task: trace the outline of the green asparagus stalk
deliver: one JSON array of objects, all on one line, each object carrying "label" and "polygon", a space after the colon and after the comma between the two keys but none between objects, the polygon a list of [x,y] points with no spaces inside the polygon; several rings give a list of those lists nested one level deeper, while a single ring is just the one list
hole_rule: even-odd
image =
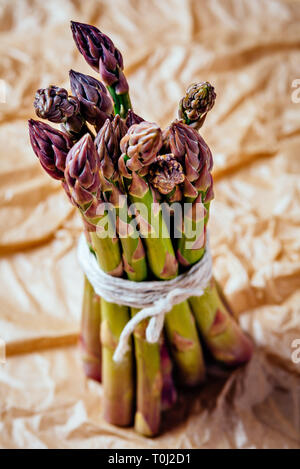
[{"label": "green asparagus stalk", "polygon": [[[84,56],[87,62],[96,70],[100,72],[101,77],[106,84],[110,93],[114,101],[114,109],[116,114],[120,114],[122,117],[126,117],[127,113],[131,106],[128,90],[128,84],[122,71],[123,67],[122,55],[115,47],[111,40],[95,28],[88,25],[72,22],[72,30],[74,39],[79,50]],[[133,263],[139,262],[140,268],[143,268],[143,261],[139,258],[137,262],[134,257],[134,253],[141,253],[141,245],[137,251],[136,241],[130,238],[121,240],[123,248],[124,263],[127,268],[127,275],[134,280],[143,279],[145,272],[136,272],[137,265],[133,266]],[[128,126],[134,122],[143,120],[131,112],[129,117]],[[122,220],[119,216],[119,222],[124,227],[129,220]],[[112,196],[116,197],[116,190]],[[119,211],[122,207],[118,207]]]},{"label": "green asparagus stalk", "polygon": [[216,97],[215,91],[213,86],[208,82],[202,82],[200,83],[195,83],[189,86],[184,97],[180,100],[178,114],[180,119],[185,123],[191,126],[197,130],[201,128],[204,123],[207,113],[211,110],[214,105]]},{"label": "green asparagus stalk", "polygon": [[127,128],[128,128],[135,124],[138,124],[144,121],[144,119],[140,116],[133,112],[132,109],[129,109],[126,120],[126,124]]},{"label": "green asparagus stalk", "polygon": [[[144,236],[147,253],[147,257],[151,271],[158,278],[164,280],[176,277],[178,271],[178,267],[168,230],[163,218],[161,209],[158,204],[154,205],[153,193],[145,177],[140,175],[155,160],[156,156],[162,145],[161,130],[154,124],[143,122],[131,127],[121,142],[121,149],[123,154],[119,161],[119,168],[130,199],[136,206],[136,215],[140,229],[140,233]],[[204,379],[204,364],[201,347],[191,311],[186,301],[175,307],[167,314],[165,319],[167,335],[172,347],[172,353],[176,362],[178,374],[183,385],[192,386],[199,384]],[[152,213],[151,222],[146,218]]]},{"label": "green asparagus stalk", "polygon": [[114,117],[113,121],[107,120],[100,131],[96,136],[95,143],[100,159],[100,165],[101,189],[107,200],[115,207],[118,233],[123,250],[123,265],[129,279],[136,281],[143,281],[147,276],[147,267],[144,248],[140,238],[136,235],[136,231],[132,222],[132,216],[129,214],[126,195],[120,191],[118,183],[118,174],[117,167],[120,154],[119,142],[126,132],[126,127],[119,115]]},{"label": "green asparagus stalk", "polygon": [[[108,119],[94,140],[100,159],[101,169],[100,174],[102,191],[109,202],[113,204],[116,211],[118,233],[123,251],[123,265],[129,279],[133,281],[144,281],[147,277],[147,265],[144,247],[133,222],[133,217],[129,211],[126,195],[121,191],[118,184],[117,165],[120,154],[119,143],[124,134],[123,129],[123,124],[118,114],[111,123]],[[159,344],[149,344],[146,340],[144,332],[149,320],[145,320],[134,332],[135,355],[136,361],[136,403],[135,426],[136,431],[147,436],[154,436],[158,433],[160,426],[161,402],[161,384],[160,353]],[[131,308],[131,315],[137,314],[137,309]]]},{"label": "green asparagus stalk", "polygon": [[[203,257],[205,250],[205,239],[208,217],[209,203],[213,196],[212,179],[210,172],[212,168],[212,157],[208,147],[196,131],[185,124],[179,122],[171,125],[169,132],[169,143],[171,151],[178,160],[182,162],[186,177],[184,185],[184,202],[193,202],[193,208],[186,218],[186,226],[193,230],[190,236],[183,232],[178,244],[177,257],[183,268],[187,268],[197,262]],[[215,358],[229,365],[246,362],[252,357],[252,343],[235,322],[221,299],[213,282],[207,288],[204,295],[200,297],[193,297],[189,301],[196,319],[198,327],[205,342]],[[194,218],[194,209],[203,206],[203,217]]]},{"label": "green asparagus stalk", "polygon": [[[85,134],[72,148],[68,154],[66,162],[65,177],[73,202],[80,210],[89,227],[93,248],[100,266],[108,274],[118,276],[123,275],[123,270],[119,244],[116,238],[112,239],[107,232],[103,238],[96,230],[106,214],[101,198],[99,169],[100,163],[94,144],[89,134]],[[129,319],[128,308],[106,302],[102,297],[101,302],[101,332],[102,354],[102,375],[104,391],[103,404],[105,419],[110,423],[121,426],[131,425],[132,420],[134,389],[132,351],[130,347],[122,362],[117,364],[113,360],[113,355],[119,339],[120,334]]]},{"label": "green asparagus stalk", "polygon": [[165,411],[171,409],[177,400],[177,393],[176,389],[174,385],[173,374],[173,363],[169,352],[164,334],[163,334],[161,338],[160,351],[160,358],[162,374],[162,410]]},{"label": "green asparagus stalk", "polygon": [[183,183],[185,178],[183,171],[182,165],[176,160],[173,154],[167,154],[163,155],[159,154],[156,158],[154,163],[150,166],[149,175],[149,181],[154,188],[158,190],[159,193],[168,196],[168,201],[170,198],[170,194],[174,195],[175,190],[177,189],[179,184]]}]

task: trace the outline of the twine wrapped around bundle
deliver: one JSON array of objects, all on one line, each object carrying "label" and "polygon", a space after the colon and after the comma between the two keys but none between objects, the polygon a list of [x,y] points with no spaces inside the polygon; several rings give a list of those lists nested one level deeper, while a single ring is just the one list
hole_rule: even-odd
[{"label": "twine wrapped around bundle", "polygon": [[158,341],[163,327],[165,314],[169,312],[175,304],[178,304],[192,296],[201,296],[210,281],[212,274],[212,260],[207,236],[206,251],[201,260],[186,272],[169,281],[153,281],[135,282],[121,278],[111,276],[107,274],[100,268],[94,255],[89,249],[84,234],[79,238],[78,251],[78,259],[81,267],[97,294],[109,302],[130,307],[135,307],[139,306],[142,309],[132,318],[128,322],[121,334],[119,342],[114,354],[114,360],[119,363],[128,349],[128,341],[136,326],[143,320],[147,318],[151,318],[146,330],[146,338],[148,342],[153,343]]}]

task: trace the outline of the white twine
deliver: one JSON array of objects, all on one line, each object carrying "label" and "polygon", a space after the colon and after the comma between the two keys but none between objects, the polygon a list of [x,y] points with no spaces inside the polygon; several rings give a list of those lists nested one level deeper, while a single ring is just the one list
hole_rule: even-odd
[{"label": "white twine", "polygon": [[182,302],[192,296],[202,296],[212,275],[212,260],[207,236],[206,250],[203,258],[186,272],[171,280],[165,281],[151,281],[135,282],[133,281],[111,276],[102,271],[94,255],[90,251],[84,235],[81,235],[78,246],[78,259],[81,267],[97,294],[109,302],[136,308],[137,307],[142,309],[130,319],[124,328],[120,336],[118,345],[115,351],[113,358],[115,362],[121,362],[124,355],[129,348],[128,342],[131,335],[138,324],[143,320],[147,318],[151,318],[146,330],[146,338],[148,342],[153,343],[158,342],[164,323],[165,315],[171,310],[173,306]]}]

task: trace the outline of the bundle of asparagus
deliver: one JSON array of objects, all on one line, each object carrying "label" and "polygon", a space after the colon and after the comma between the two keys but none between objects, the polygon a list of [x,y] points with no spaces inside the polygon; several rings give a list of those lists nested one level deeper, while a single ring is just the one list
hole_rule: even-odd
[{"label": "bundle of asparagus", "polygon": [[[80,214],[87,242],[101,269],[112,276],[127,278],[135,283],[151,279],[168,280],[187,270],[201,259],[205,252],[210,203],[213,198],[212,156],[208,146],[198,132],[215,100],[214,88],[207,82],[192,84],[179,104],[179,119],[173,121],[167,129],[161,130],[157,124],[148,122],[133,112],[129,95],[129,87],[123,71],[123,57],[109,38],[93,26],[72,21],[71,28],[76,46],[87,62],[100,76],[101,80],[70,70],[71,97],[65,89],[53,86],[37,91],[34,106],[39,117],[61,125],[61,131],[40,121],[29,120],[29,130],[32,147],[45,171],[54,179],[60,180],[67,195]],[[103,382],[103,412],[106,420],[114,425],[127,426],[134,422],[136,431],[147,436],[155,436],[159,431],[162,411],[173,406],[177,398],[177,386],[198,386],[205,378],[205,366],[202,349],[202,341],[214,358],[225,365],[238,365],[250,359],[253,345],[237,324],[217,283],[213,278],[202,296],[196,296],[175,306],[165,317],[164,330],[157,344],[147,342],[145,332],[149,320],[143,320],[135,330],[133,339],[121,363],[116,363],[112,358],[125,323],[140,310],[111,303],[96,295],[91,284],[85,278],[82,311],[81,343],[85,373],[89,377]],[[178,220],[175,211],[183,208],[183,220]]]}]

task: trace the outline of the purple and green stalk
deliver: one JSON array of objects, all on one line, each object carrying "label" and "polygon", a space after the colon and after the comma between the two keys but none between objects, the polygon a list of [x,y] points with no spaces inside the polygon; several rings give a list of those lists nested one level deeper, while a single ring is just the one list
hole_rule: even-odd
[{"label": "purple and green stalk", "polygon": [[214,279],[213,278],[201,297],[190,297],[189,302],[196,319],[197,325],[202,336],[210,351],[215,359],[229,366],[235,366],[246,362],[250,360],[253,352],[253,346],[252,342],[242,330],[232,315],[231,315],[222,299]]},{"label": "purple and green stalk", "polygon": [[[123,154],[119,161],[119,168],[131,202],[135,204],[135,210],[140,232],[145,241],[148,263],[154,276],[162,280],[166,280],[176,277],[178,273],[178,267],[171,239],[159,204],[154,204],[153,192],[145,176],[141,176],[155,160],[156,156],[162,145],[162,139],[161,130],[154,124],[144,122],[132,126],[121,142],[121,148]],[[201,345],[197,333],[193,317],[187,302],[183,302],[175,307],[166,315],[165,324],[168,339],[172,346],[172,354],[176,362],[177,368],[181,383],[186,386],[194,386],[203,381],[205,371]],[[148,219],[151,213],[151,221]]]},{"label": "purple and green stalk", "polygon": [[[128,278],[134,281],[142,281],[147,279],[148,273],[145,251],[142,241],[138,234],[127,204],[127,196],[121,192],[116,176],[119,153],[120,138],[124,135],[121,118],[117,115],[111,123],[108,119],[95,139],[95,143],[100,159],[100,165],[101,189],[108,201],[114,206],[116,213],[118,234],[123,250],[123,265]],[[159,432],[161,408],[161,390],[159,385],[162,381],[160,365],[160,344],[149,344],[145,337],[145,329],[149,323],[146,319],[134,332],[135,355],[136,361],[136,403],[135,426],[136,431],[146,436],[154,436]],[[137,309],[131,308],[131,315],[137,314]]]},{"label": "purple and green stalk", "polygon": [[[160,206],[155,201],[152,190],[145,177],[140,175],[150,164],[154,162],[156,155],[162,145],[161,130],[155,124],[151,124],[147,122],[142,122],[131,127],[121,141],[121,150],[123,153],[119,161],[119,170],[123,179],[124,187],[131,201],[135,206],[135,213],[139,226],[140,233],[144,238],[147,254],[148,263],[151,271],[156,278],[160,278],[166,280],[176,277],[178,272],[178,266],[171,241],[169,236],[167,227],[164,222]],[[150,214],[152,217],[150,221]]]},{"label": "purple and green stalk", "polygon": [[[192,208],[186,217],[183,232],[178,244],[177,257],[183,269],[187,269],[200,260],[205,252],[205,241],[206,227],[208,222],[209,204],[213,196],[212,178],[211,174],[212,166],[212,156],[208,147],[198,133],[184,124],[174,122],[169,129],[169,142],[170,148],[176,158],[181,161],[184,168],[186,177],[184,185],[184,202],[192,203]],[[243,363],[251,358],[253,346],[250,340],[243,332],[229,312],[221,298],[213,280],[207,288],[203,296],[190,298],[189,303],[196,319],[197,325],[202,336],[213,356],[218,360],[229,365]],[[188,236],[184,231],[186,227],[192,230],[192,235]],[[196,211],[197,207],[202,208],[203,214],[202,218]]]},{"label": "purple and green stalk", "polygon": [[144,121],[144,119],[132,111],[132,109],[129,109],[128,112],[126,120],[126,124],[127,128],[128,128],[135,124],[138,124]]},{"label": "purple and green stalk", "polygon": [[[35,121],[31,119],[29,122],[29,130],[32,147],[44,170],[53,178],[61,181],[62,185],[70,199],[70,194],[64,178],[64,172],[67,155],[73,144],[71,138],[65,133],[53,128],[47,124],[39,121]],[[100,301],[86,277],[84,279],[84,290],[82,308],[82,324],[80,340],[82,355],[83,365],[86,376],[95,380],[101,381],[101,356],[100,333]]]},{"label": "purple and green stalk", "polygon": [[[135,353],[136,361],[136,399],[137,405],[134,424],[136,432],[148,437],[154,437],[159,433],[161,420],[162,398],[162,393],[163,381],[161,368],[160,351],[160,346],[156,343],[152,344],[146,341],[145,331],[148,325],[148,320],[143,320],[136,328],[134,332]],[[139,309],[131,308],[131,312],[132,316],[139,312]]]},{"label": "purple and green stalk", "polygon": [[163,333],[161,338],[160,351],[160,358],[162,374],[162,400],[161,398],[162,406],[162,411],[170,410],[176,402],[178,397],[176,389],[174,385],[173,372],[173,363],[166,343],[166,339]]},{"label": "purple and green stalk", "polygon": [[[170,321],[167,320],[165,325],[167,336],[173,347],[173,355],[176,354],[177,362],[183,363],[179,369],[181,382],[185,383],[191,386],[195,383],[191,377],[198,376],[199,370],[199,362],[194,359],[195,355],[194,347],[198,340],[198,336],[192,313],[187,302],[174,306],[171,312],[172,316]],[[158,155],[154,163],[151,165],[149,173],[149,180],[154,187],[170,201],[171,195],[174,194],[176,187],[183,182],[185,178],[182,166],[172,153],[165,155]],[[182,323],[183,316],[187,319]],[[177,330],[181,330],[181,334],[178,334]],[[204,376],[204,362],[203,364],[203,378]]]},{"label": "purple and green stalk", "polygon": [[[103,235],[103,229],[100,222],[107,216],[105,204],[101,199],[100,184],[100,161],[90,134],[86,134],[81,140],[74,145],[68,154],[66,162],[65,177],[73,202],[80,210],[89,230],[92,246],[101,269],[113,276],[123,276],[123,268],[118,238],[111,238],[110,234]],[[105,419],[110,423],[120,426],[127,426],[131,424],[133,415],[134,385],[132,351],[131,347],[125,355],[123,361],[117,364],[112,358],[119,339],[120,334],[129,319],[129,312],[127,307],[109,303],[101,297],[101,333],[102,355],[102,378],[104,391],[103,402],[103,411]]]},{"label": "purple and green stalk", "polygon": [[126,118],[128,110],[132,108],[130,100],[128,83],[123,72],[123,61],[122,54],[114,45],[110,38],[104,34],[95,27],[87,24],[75,22],[71,21],[71,28],[76,46],[87,62],[96,72],[99,72],[101,78],[107,87],[114,101],[114,108],[115,114],[119,114],[122,118]]}]

